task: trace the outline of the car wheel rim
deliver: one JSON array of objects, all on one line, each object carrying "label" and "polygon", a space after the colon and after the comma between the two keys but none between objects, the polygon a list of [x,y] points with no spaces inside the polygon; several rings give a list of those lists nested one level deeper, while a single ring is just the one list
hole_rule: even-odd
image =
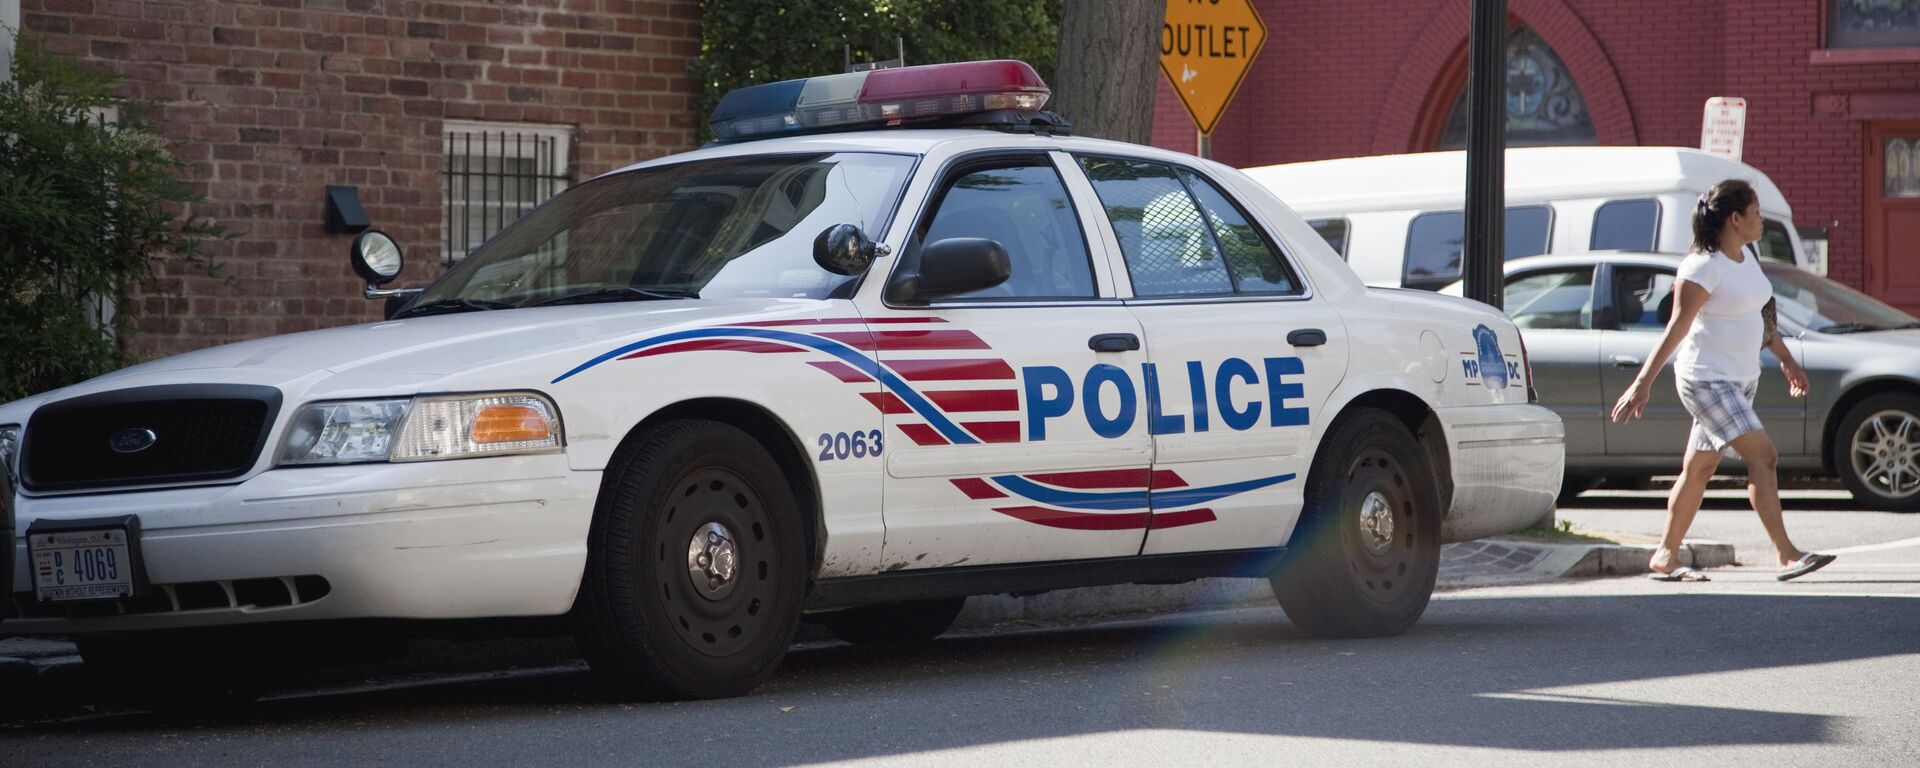
[{"label": "car wheel rim", "polygon": [[1354,540],[1354,555],[1349,562],[1367,597],[1380,602],[1396,602],[1411,592],[1416,581],[1414,567],[1416,553],[1413,497],[1407,471],[1389,452],[1381,449],[1362,451],[1350,467],[1346,497],[1351,505],[1349,519],[1355,523],[1345,527]]},{"label": "car wheel rim", "polygon": [[674,485],[666,501],[654,560],[652,588],[661,596],[668,623],[688,646],[707,656],[726,657],[739,653],[764,634],[770,618],[777,564],[771,519],[758,493],[739,476],[725,469],[709,468],[689,473]]},{"label": "car wheel rim", "polygon": [[1875,494],[1888,498],[1901,499],[1920,493],[1920,418],[1901,410],[1883,410],[1863,420],[1851,439],[1851,462],[1855,477]]}]

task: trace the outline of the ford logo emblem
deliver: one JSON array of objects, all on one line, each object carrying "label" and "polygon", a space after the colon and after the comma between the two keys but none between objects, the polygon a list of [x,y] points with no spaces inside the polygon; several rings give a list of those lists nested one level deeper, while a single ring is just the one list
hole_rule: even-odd
[{"label": "ford logo emblem", "polygon": [[110,448],[117,453],[126,454],[138,453],[152,447],[157,441],[157,435],[150,429],[135,427],[123,430],[114,434],[109,441]]}]

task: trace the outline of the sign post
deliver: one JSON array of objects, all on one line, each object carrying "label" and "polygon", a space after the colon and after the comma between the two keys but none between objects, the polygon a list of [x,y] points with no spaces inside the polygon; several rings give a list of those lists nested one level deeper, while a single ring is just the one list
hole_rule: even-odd
[{"label": "sign post", "polygon": [[1223,112],[1237,91],[1268,33],[1249,0],[1168,0],[1160,40],[1160,65],[1199,130],[1195,149],[1203,156],[1209,155],[1210,136]]},{"label": "sign post", "polygon": [[1743,98],[1731,97],[1713,97],[1706,100],[1700,147],[1703,151],[1738,161],[1742,158],[1747,103]]}]

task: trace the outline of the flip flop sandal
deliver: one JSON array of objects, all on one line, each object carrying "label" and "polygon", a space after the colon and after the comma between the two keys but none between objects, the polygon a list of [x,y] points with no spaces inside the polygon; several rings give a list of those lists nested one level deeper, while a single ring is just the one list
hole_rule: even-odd
[{"label": "flip flop sandal", "polygon": [[1775,578],[1780,581],[1787,581],[1811,573],[1824,567],[1838,558],[1834,555],[1819,554],[1808,552],[1795,562],[1794,566],[1776,574]]},{"label": "flip flop sandal", "polygon": [[1655,571],[1648,574],[1650,580],[1661,582],[1705,582],[1710,581],[1706,574],[1692,567],[1680,567],[1671,572],[1663,573]]}]

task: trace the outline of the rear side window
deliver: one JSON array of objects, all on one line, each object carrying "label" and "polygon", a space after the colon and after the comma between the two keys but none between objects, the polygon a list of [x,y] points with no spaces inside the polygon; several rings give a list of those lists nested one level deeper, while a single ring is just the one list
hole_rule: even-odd
[{"label": "rear side window", "polygon": [[1225,256],[1229,274],[1236,292],[1242,294],[1290,294],[1300,292],[1299,284],[1284,264],[1277,251],[1264,237],[1238,206],[1209,181],[1190,171],[1181,168],[1179,174],[1197,200],[1218,248]]},{"label": "rear side window", "polygon": [[1589,248],[1593,250],[1654,250],[1656,244],[1659,210],[1658,202],[1650,199],[1609,201],[1596,210]]},{"label": "rear side window", "polygon": [[[1464,213],[1459,211],[1423,213],[1414,219],[1410,226],[1403,268],[1403,285],[1407,287],[1436,290],[1458,279],[1461,273],[1464,236]],[[1546,253],[1550,238],[1552,222],[1552,212],[1547,206],[1524,206],[1505,209],[1504,256],[1509,260]]]},{"label": "rear side window", "polygon": [[1772,219],[1765,219],[1763,223],[1763,231],[1759,240],[1755,245],[1763,259],[1792,264],[1796,261],[1792,249],[1792,241],[1784,224]]},{"label": "rear side window", "polygon": [[1347,219],[1318,219],[1307,222],[1344,260],[1347,256],[1347,243],[1350,224]]},{"label": "rear side window", "polygon": [[1081,163],[1098,195],[1118,239],[1136,296],[1176,296],[1232,293],[1233,285],[1218,246],[1192,196],[1171,167],[1155,163],[1107,158],[1081,158]]}]

